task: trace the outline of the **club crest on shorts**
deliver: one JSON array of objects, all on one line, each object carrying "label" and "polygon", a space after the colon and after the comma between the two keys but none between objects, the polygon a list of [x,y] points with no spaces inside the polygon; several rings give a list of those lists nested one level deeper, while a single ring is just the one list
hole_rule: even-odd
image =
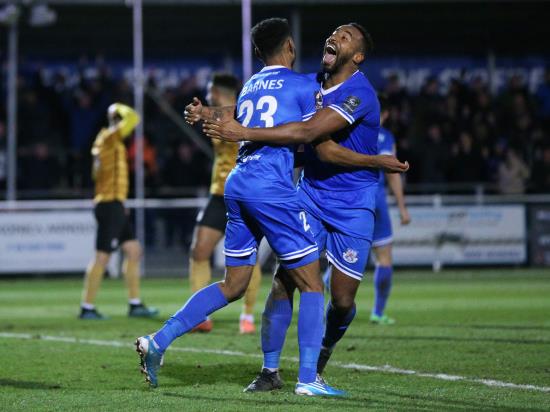
[{"label": "club crest on shorts", "polygon": [[344,260],[349,263],[356,263],[358,260],[358,253],[356,250],[349,248],[342,254]]},{"label": "club crest on shorts", "polygon": [[118,246],[119,242],[117,238],[113,238],[111,241],[111,248],[116,249]]}]

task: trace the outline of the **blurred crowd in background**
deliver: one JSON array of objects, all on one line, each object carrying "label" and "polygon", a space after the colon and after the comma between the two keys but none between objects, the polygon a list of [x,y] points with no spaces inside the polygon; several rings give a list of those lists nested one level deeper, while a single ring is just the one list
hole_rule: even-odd
[{"label": "blurred crowd in background", "polygon": [[498,95],[491,95],[488,85],[478,78],[469,83],[458,78],[452,80],[448,89],[442,93],[436,78],[429,78],[418,95],[412,96],[401,86],[396,76],[389,77],[385,90],[390,100],[391,112],[387,126],[396,136],[398,157],[409,160],[412,166],[407,175],[408,183],[421,183],[431,192],[444,192],[446,187],[455,187],[458,192],[474,183],[484,183],[487,191],[508,194],[517,194],[529,192],[541,193],[550,191],[550,70],[547,70],[544,84],[534,94],[530,94],[521,77],[512,75],[507,85]]},{"label": "blurred crowd in background", "polygon": [[[55,197],[62,192],[71,197],[79,197],[92,190],[91,169],[92,161],[90,151],[92,143],[100,129],[107,126],[107,107],[115,101],[133,105],[133,88],[126,79],[114,79],[106,65],[100,65],[92,77],[82,71],[76,82],[60,73],[48,77],[48,82],[40,70],[18,77],[18,120],[17,124],[18,182],[19,197],[26,197],[25,193],[34,198]],[[196,195],[197,189],[209,186],[210,159],[200,151],[146,94],[145,103],[145,133],[144,158],[148,196],[158,195],[158,191],[164,189],[164,193],[178,195]],[[194,78],[190,77],[176,88],[162,91],[162,98],[182,115],[185,106],[194,95],[202,96],[203,91],[196,88]],[[0,102],[0,152],[6,152],[6,111]],[[130,139],[127,143],[130,167],[132,171],[135,154],[134,141]],[[149,90],[157,90],[152,79],[147,86]],[[0,172],[0,182],[5,179],[5,172]]]},{"label": "blurred crowd in background", "polygon": [[[457,77],[445,91],[436,78],[428,78],[420,93],[412,95],[403,87],[397,75],[389,77],[383,89],[390,101],[391,113],[386,125],[396,136],[398,157],[411,163],[411,168],[406,177],[408,193],[471,193],[481,185],[487,193],[550,193],[550,70],[546,72],[545,82],[534,94],[529,92],[520,76],[511,76],[507,85],[498,95],[491,95],[487,84],[480,79],[467,82]],[[46,81],[40,69],[19,77],[18,130],[18,186],[20,198],[79,197],[91,193],[92,183],[90,175],[91,162],[90,147],[99,129],[106,125],[106,111],[109,104],[117,100],[132,105],[133,95],[132,86],[127,80],[114,78],[106,64],[98,66],[94,76],[82,75],[70,83],[60,71]],[[211,161],[182,131],[147,94],[145,105],[145,160],[147,195],[160,197],[191,196],[206,192],[209,182]],[[195,96],[203,98],[204,92],[192,75],[176,87],[160,90],[151,79],[146,89],[157,93],[182,116],[186,104]],[[0,91],[0,191],[5,187],[6,167],[6,124],[5,89]],[[129,140],[129,160],[133,162],[135,149]]]}]

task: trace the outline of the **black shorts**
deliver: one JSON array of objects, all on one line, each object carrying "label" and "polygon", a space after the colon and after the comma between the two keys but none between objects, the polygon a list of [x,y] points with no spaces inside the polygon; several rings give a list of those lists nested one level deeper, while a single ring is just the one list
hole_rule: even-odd
[{"label": "black shorts", "polygon": [[210,227],[224,233],[227,223],[226,208],[223,196],[217,195],[211,195],[207,204],[205,208],[198,214],[197,218],[197,222],[199,226],[205,226]]},{"label": "black shorts", "polygon": [[117,249],[120,245],[129,240],[135,239],[129,215],[126,212],[121,201],[110,201],[108,202],[99,202],[95,207],[94,212],[97,223],[96,250],[108,253],[110,253]]}]

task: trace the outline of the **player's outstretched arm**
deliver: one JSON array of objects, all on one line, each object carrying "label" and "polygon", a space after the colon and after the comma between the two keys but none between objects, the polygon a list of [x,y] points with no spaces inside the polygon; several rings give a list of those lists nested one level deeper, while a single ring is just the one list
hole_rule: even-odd
[{"label": "player's outstretched arm", "polygon": [[184,115],[186,122],[192,125],[202,120],[231,120],[234,116],[236,106],[212,107],[203,106],[201,101],[196,97],[194,97],[192,102],[185,107]]},{"label": "player's outstretched arm", "polygon": [[[400,176],[396,174],[386,174],[386,178],[388,182],[388,185],[396,200],[397,205],[399,209],[400,213],[401,225],[408,225],[411,221],[410,215],[406,206],[402,181]],[[396,152],[394,144],[393,150],[394,154]]]},{"label": "player's outstretched arm", "polygon": [[367,155],[356,152],[340,145],[331,139],[326,139],[318,143],[314,143],[314,147],[319,158],[322,161],[339,165],[344,167],[367,168],[378,168],[387,173],[401,173],[406,172],[409,168],[408,162],[400,162],[395,156],[385,155]]},{"label": "player's outstretched arm", "polygon": [[203,130],[209,137],[233,142],[244,141],[255,141],[282,145],[304,143],[309,143],[322,137],[343,129],[349,125],[347,121],[339,114],[333,110],[328,108],[324,108],[316,112],[317,113],[310,119],[303,122],[294,122],[275,127],[265,128],[246,128],[236,121],[232,120],[227,121],[219,120],[209,120],[204,123]]}]

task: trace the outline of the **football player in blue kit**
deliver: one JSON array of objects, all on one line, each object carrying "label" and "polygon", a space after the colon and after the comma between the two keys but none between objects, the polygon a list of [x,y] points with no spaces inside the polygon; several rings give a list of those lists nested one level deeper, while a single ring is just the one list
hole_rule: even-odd
[{"label": "football player in blue kit", "polygon": [[[226,261],[225,279],[199,290],[156,333],[136,339],[136,348],[141,358],[142,370],[151,386],[157,386],[157,375],[163,353],[174,340],[205,320],[211,313],[242,297],[249,283],[255,263],[259,242],[265,237],[289,276],[300,291],[300,303],[298,325],[298,335],[300,358],[299,375],[295,393],[302,395],[339,396],[343,393],[318,380],[316,370],[324,327],[324,309],[323,286],[319,271],[319,252],[305,212],[301,205],[293,182],[294,148],[293,144],[276,146],[257,142],[243,142],[240,147],[236,165],[227,178],[224,194],[228,217],[224,250]],[[257,24],[251,32],[256,53],[266,66],[247,81],[239,95],[236,110],[237,121],[245,127],[267,128],[291,122],[307,120],[315,113],[315,94],[319,88],[315,81],[291,70],[295,59],[295,50],[288,23],[285,19],[267,19]],[[277,374],[272,381],[274,388],[282,385]]]},{"label": "football player in blue kit", "polygon": [[[309,121],[295,122],[267,129],[246,128],[236,122],[221,118],[205,123],[204,130],[210,137],[233,141],[251,141],[275,144],[312,143],[306,146],[306,160],[298,191],[301,202],[308,215],[308,225],[315,235],[320,249],[325,249],[332,268],[331,285],[331,297],[326,314],[326,326],[317,371],[321,374],[336,344],[342,337],[355,315],[355,296],[366,266],[371,246],[375,217],[375,202],[378,189],[379,169],[391,172],[406,172],[409,163],[401,163],[393,156],[377,156],[380,113],[376,92],[359,67],[372,47],[371,37],[360,24],[351,23],[337,28],[325,42],[319,102],[321,106]],[[295,288],[289,275],[281,268],[274,279],[270,296],[266,304],[262,322],[262,345],[264,356],[264,370],[249,386],[250,390],[260,391],[273,389],[268,378],[268,372],[277,371],[279,357],[292,315],[292,295]]]},{"label": "football player in blue kit", "polygon": [[[400,221],[402,225],[407,225],[411,221],[409,213],[405,203],[401,175],[380,173],[379,187],[376,199],[375,213],[376,217],[374,229],[372,247],[376,263],[374,275],[374,303],[369,321],[374,324],[389,325],[394,324],[395,320],[383,314],[391,291],[393,270],[392,261],[392,245],[393,239],[392,228],[386,196],[385,181],[386,181],[395,198],[400,215]],[[381,108],[381,115],[380,120],[381,126],[378,138],[378,155],[396,155],[395,139],[392,133],[383,126],[389,115],[388,102],[386,96],[378,95]]]}]

